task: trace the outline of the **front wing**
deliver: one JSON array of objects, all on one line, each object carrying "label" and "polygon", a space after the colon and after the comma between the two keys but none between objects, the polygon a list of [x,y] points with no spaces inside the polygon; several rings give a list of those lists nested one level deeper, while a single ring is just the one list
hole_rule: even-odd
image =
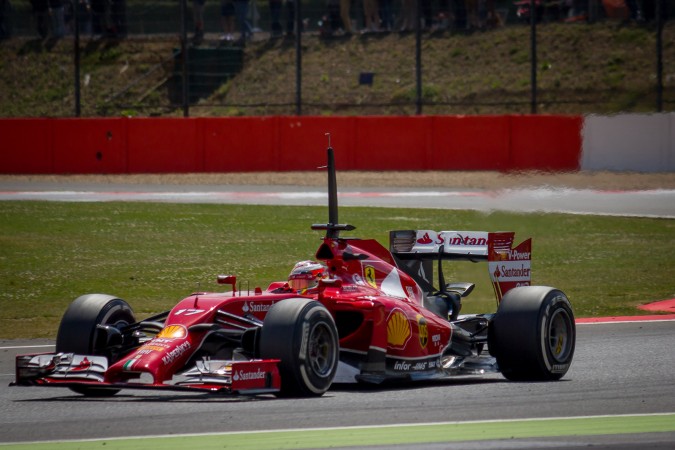
[{"label": "front wing", "polygon": [[107,358],[101,356],[81,355],[70,353],[46,353],[44,354],[22,355],[16,356],[16,380],[9,385],[22,386],[38,386],[107,389],[147,389],[185,391],[206,391],[230,394],[252,395],[279,392],[281,384],[277,360],[253,360],[241,361],[204,359],[199,361],[192,367],[174,375],[170,380],[155,381],[150,373],[141,373],[132,381],[111,383],[105,380],[109,364]]}]

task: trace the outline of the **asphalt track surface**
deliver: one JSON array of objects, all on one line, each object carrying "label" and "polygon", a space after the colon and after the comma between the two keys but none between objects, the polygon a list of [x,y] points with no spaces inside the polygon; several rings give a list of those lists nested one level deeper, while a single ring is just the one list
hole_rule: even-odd
[{"label": "asphalt track surface", "polygon": [[[415,424],[442,422],[668,413],[675,413],[675,320],[663,321],[579,324],[574,363],[563,381],[550,383],[511,383],[497,374],[456,378],[441,382],[379,387],[336,386],[319,399],[277,399],[271,396],[237,398],[196,394],[125,391],[110,399],[89,399],[62,389],[10,387],[15,354],[51,351],[52,341],[0,341],[0,443],[246,431],[259,431],[367,425]],[[562,212],[675,218],[675,190],[633,191],[552,190],[472,191],[391,189],[363,191],[351,188],[341,189],[340,204],[346,206],[414,207],[535,212]],[[325,189],[257,186],[226,186],[220,187],[176,186],[62,186],[56,189],[0,185],[0,200],[111,201],[149,201],[222,203],[326,205]],[[532,449],[537,448],[631,448],[646,446],[656,449],[675,448],[675,425],[662,432],[653,432],[490,440],[455,443],[403,445],[395,448]]]},{"label": "asphalt track surface", "polygon": [[[244,431],[265,431],[282,429],[463,421],[664,413],[675,413],[675,351],[675,320],[578,325],[577,347],[572,367],[561,382],[516,383],[507,381],[497,374],[456,378],[441,382],[371,388],[348,385],[336,386],[319,399],[277,399],[271,396],[241,398],[185,393],[157,393],[146,391],[123,391],[115,397],[104,399],[85,398],[62,388],[28,388],[7,386],[13,379],[13,361],[16,354],[52,350],[48,341],[0,341],[0,442],[15,442]],[[675,427],[669,432],[514,439],[443,445],[415,446],[413,448],[568,448],[593,445],[597,448],[631,448],[638,444],[656,449],[672,448],[675,443]]]},{"label": "asphalt track surface", "polygon": [[[481,190],[410,188],[366,188],[346,187],[339,189],[339,202],[341,206],[389,207],[402,208],[434,208],[456,210],[466,209],[488,212],[498,210],[528,213],[550,213],[555,212],[581,214],[675,218],[675,189],[627,190],[602,190],[542,187],[523,189]],[[91,201],[137,201],[187,203],[201,203],[324,206],[327,202],[326,189],[319,187],[283,186],[219,185],[215,186],[155,184],[142,185],[79,183],[26,183],[6,181],[0,183],[0,200],[40,200],[82,202]]]}]

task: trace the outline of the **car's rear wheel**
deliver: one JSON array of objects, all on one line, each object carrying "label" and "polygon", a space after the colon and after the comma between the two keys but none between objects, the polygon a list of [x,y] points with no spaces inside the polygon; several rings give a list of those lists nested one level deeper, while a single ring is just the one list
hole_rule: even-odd
[{"label": "car's rear wheel", "polygon": [[567,297],[561,290],[543,286],[528,286],[511,289],[503,298],[489,329],[489,351],[496,359],[501,372],[509,380],[522,381],[558,380],[567,372],[571,364],[575,348],[576,332],[573,310]]},{"label": "car's rear wheel", "polygon": [[279,367],[281,378],[281,396],[295,397],[319,396],[328,390],[337,371],[339,346],[337,329],[332,317],[326,308],[317,301],[305,299],[288,299],[275,304],[268,312],[265,318],[260,337],[260,356],[265,359],[280,359]]},{"label": "car's rear wheel", "polygon": [[[56,352],[103,356],[109,357],[109,364],[114,363],[117,356],[108,346],[107,334],[98,329],[99,325],[111,326],[118,329],[135,322],[134,314],[130,306],[123,300],[113,296],[102,294],[88,294],[77,298],[68,307],[61,321],[57,335],[56,346]],[[77,386],[70,389],[75,392],[89,396],[111,396],[116,394],[119,390]]]}]

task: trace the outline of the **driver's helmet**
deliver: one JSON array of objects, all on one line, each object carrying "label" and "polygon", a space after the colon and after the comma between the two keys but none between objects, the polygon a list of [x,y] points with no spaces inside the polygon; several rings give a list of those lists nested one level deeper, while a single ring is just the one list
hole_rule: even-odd
[{"label": "driver's helmet", "polygon": [[288,278],[288,283],[291,289],[300,292],[304,292],[310,289],[317,287],[320,280],[327,277],[327,267],[322,264],[309,260],[299,262],[294,266]]}]

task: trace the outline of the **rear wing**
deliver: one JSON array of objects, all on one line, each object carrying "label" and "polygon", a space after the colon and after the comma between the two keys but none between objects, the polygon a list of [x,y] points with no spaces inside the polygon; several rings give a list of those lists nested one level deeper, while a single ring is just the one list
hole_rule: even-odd
[{"label": "rear wing", "polygon": [[498,303],[505,293],[514,287],[531,285],[531,239],[527,239],[513,248],[515,232],[453,231],[411,230],[390,231],[390,250],[401,270],[409,274],[426,293],[441,290],[434,287],[433,262],[438,260],[439,268],[439,283],[444,284],[441,262],[445,260],[487,261],[490,278],[494,288]]}]

